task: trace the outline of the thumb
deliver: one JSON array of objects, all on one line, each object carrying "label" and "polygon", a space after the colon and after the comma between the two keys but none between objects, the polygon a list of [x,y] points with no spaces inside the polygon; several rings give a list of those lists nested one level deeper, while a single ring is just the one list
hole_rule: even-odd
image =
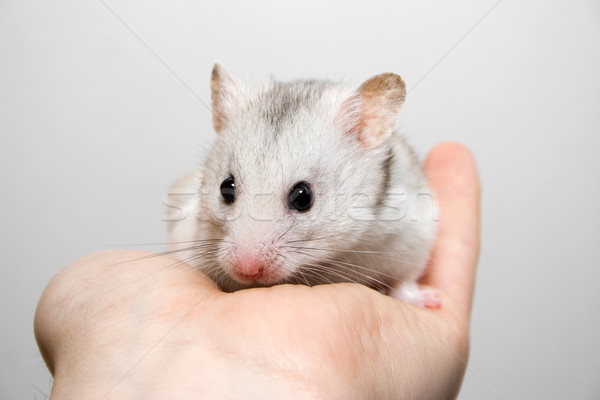
[{"label": "thumb", "polygon": [[441,310],[449,312],[464,321],[469,319],[472,301],[475,275],[480,243],[479,235],[480,225],[480,190],[478,173],[473,155],[464,146],[454,143],[444,143],[435,147],[428,156],[425,162],[425,170],[431,185],[439,200],[439,216],[438,237],[432,253],[432,257],[424,282],[442,292],[444,304]]}]

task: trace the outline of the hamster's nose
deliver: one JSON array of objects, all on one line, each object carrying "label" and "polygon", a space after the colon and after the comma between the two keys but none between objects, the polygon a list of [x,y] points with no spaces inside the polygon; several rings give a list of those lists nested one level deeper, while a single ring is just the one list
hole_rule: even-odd
[{"label": "hamster's nose", "polygon": [[262,278],[264,274],[265,269],[264,264],[261,260],[256,257],[251,256],[246,256],[238,261],[235,265],[235,271],[237,275],[244,279],[251,280],[256,280]]}]

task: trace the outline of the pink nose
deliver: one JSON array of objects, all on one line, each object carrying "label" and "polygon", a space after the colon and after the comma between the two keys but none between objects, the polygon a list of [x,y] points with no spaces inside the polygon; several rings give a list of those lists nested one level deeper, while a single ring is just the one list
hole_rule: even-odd
[{"label": "pink nose", "polygon": [[235,272],[241,277],[249,280],[253,280],[260,279],[264,274],[264,265],[261,261],[256,258],[250,257],[245,257],[237,262],[235,266]]}]

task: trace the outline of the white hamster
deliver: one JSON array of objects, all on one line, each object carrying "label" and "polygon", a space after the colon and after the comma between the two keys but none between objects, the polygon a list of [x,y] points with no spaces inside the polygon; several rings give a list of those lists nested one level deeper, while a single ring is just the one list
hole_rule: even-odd
[{"label": "white hamster", "polygon": [[201,269],[225,291],[287,283],[314,285],[341,282],[361,283],[418,306],[439,307],[437,292],[419,288],[417,281],[424,272],[436,234],[436,206],[419,162],[412,150],[394,130],[397,117],[404,102],[406,92],[403,80],[394,73],[379,74],[364,82],[358,89],[327,81],[301,80],[290,82],[272,81],[259,88],[246,87],[234,80],[220,64],[214,64],[211,81],[213,124],[217,137],[202,167],[181,179],[172,189],[169,198],[169,250],[183,260]]}]

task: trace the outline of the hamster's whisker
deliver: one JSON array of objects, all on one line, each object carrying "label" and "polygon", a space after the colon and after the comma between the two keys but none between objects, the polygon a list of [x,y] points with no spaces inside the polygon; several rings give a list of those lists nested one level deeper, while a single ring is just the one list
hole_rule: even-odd
[{"label": "hamster's whisker", "polygon": [[115,247],[124,247],[145,246],[160,246],[173,245],[193,243],[201,242],[218,241],[227,241],[222,238],[208,238],[206,239],[198,239],[182,241],[162,242],[149,242],[143,243],[123,244],[115,245]]},{"label": "hamster's whisker", "polygon": [[[345,254],[353,254],[357,256],[367,256],[376,258],[380,260],[384,260],[413,265],[418,265],[414,261],[410,260],[406,257],[403,256],[410,253],[390,252],[375,252],[356,250],[347,250],[329,249],[312,247],[300,246],[281,246],[290,249],[301,249],[321,251],[328,251],[340,253]],[[393,257],[388,257],[382,256],[386,254],[389,255],[393,255]],[[315,256],[310,254],[306,253],[300,253],[309,256]],[[289,250],[290,252],[294,252],[293,250]]]},{"label": "hamster's whisker", "polygon": [[[184,270],[193,268],[196,269],[205,270],[205,265],[209,265],[216,264],[215,257],[218,256],[223,249],[219,246],[219,241],[214,243],[203,243],[179,249],[171,250],[142,257],[140,258],[149,258],[186,252],[192,252],[193,254],[186,257],[182,257],[178,260],[148,275],[147,277],[151,276],[157,273],[172,270]],[[190,241],[190,243],[198,243],[202,241]],[[205,260],[203,263],[197,263],[198,260]],[[181,269],[177,267],[186,267]]]},{"label": "hamster's whisker", "polygon": [[[290,283],[294,282],[293,280],[294,276],[294,272],[300,272],[298,271],[294,271],[294,269],[289,267],[289,266],[295,264],[290,260],[288,256],[285,252],[280,252],[278,249],[277,254],[281,259],[283,261],[282,265],[284,270],[288,273],[288,278],[287,276],[284,280],[285,283]],[[309,283],[304,276],[302,276],[303,280],[304,280],[306,285],[310,286]]]},{"label": "hamster's whisker", "polygon": [[289,248],[309,250],[326,251],[341,253],[364,254],[374,255],[383,254],[393,255],[398,254],[403,254],[398,252],[386,252],[366,250],[339,249],[331,248],[331,249],[315,247],[299,246],[283,246],[281,247]]},{"label": "hamster's whisker", "polygon": [[302,269],[299,269],[297,272],[299,276],[304,282],[307,286],[310,286],[310,283],[307,277]]},{"label": "hamster's whisker", "polygon": [[[360,269],[369,272],[373,270],[370,268],[340,260],[330,259],[324,261],[324,263],[333,265],[334,263],[340,266],[348,269],[350,267]],[[310,253],[297,250],[294,250],[289,253],[299,254],[311,257],[315,255]],[[395,276],[381,272],[377,272],[377,275],[392,279],[395,279]]]},{"label": "hamster's whisker", "polygon": [[316,238],[311,238],[303,239],[291,240],[285,242],[287,243],[293,243],[306,242],[322,240],[328,239],[336,235],[329,235],[327,236]]},{"label": "hamster's whisker", "polygon": [[[339,260],[332,259],[330,260],[325,260],[322,264],[305,264],[313,267],[319,265],[322,270],[331,274],[336,275],[345,280],[348,280],[359,284],[359,279],[363,281],[366,280],[388,290],[391,289],[391,285],[385,282],[386,281],[394,282],[398,278],[387,273],[378,271],[375,275],[368,273],[373,271],[372,269],[361,265]],[[308,252],[299,250],[292,250],[290,253],[305,255],[310,257],[315,255]]]},{"label": "hamster's whisker", "polygon": [[295,224],[296,220],[295,218],[292,222],[292,223],[287,230],[283,233],[281,235],[277,240],[277,241],[282,239],[281,238],[287,234]]},{"label": "hamster's whisker", "polygon": [[[300,270],[305,274],[314,278],[318,281],[325,281],[325,283],[333,284],[336,282],[329,278],[330,274],[336,277],[341,277],[345,281],[347,281],[351,278],[338,272],[340,271],[328,270],[324,265],[314,264],[304,264]],[[329,274],[327,274],[324,272],[328,272]]]},{"label": "hamster's whisker", "polygon": [[132,262],[158,257],[171,255],[187,251],[191,251],[199,249],[204,249],[214,247],[216,248],[220,243],[218,242],[203,243],[200,241],[190,241],[187,243],[194,243],[194,245],[177,249],[158,252],[122,261],[115,264],[116,265],[126,264]]},{"label": "hamster's whisker", "polygon": [[[346,268],[354,268],[371,272],[373,270],[372,269],[360,265],[354,264],[339,260],[331,260],[333,261],[328,261],[329,263],[338,265],[338,266]],[[377,272],[377,275],[380,276],[394,280],[396,280],[396,277],[392,275],[381,272]]]},{"label": "hamster's whisker", "polygon": [[330,266],[322,265],[321,267],[325,270],[333,274],[337,274],[337,275],[350,281],[356,283],[360,283],[358,278],[363,278],[369,281],[377,283],[378,285],[387,286],[384,282],[370,275],[365,274],[355,269],[349,268],[347,266],[331,264]]},{"label": "hamster's whisker", "polygon": [[[360,270],[371,272],[369,268],[353,264],[333,260],[329,260],[323,264],[305,264],[305,265],[318,268],[324,271],[341,278],[356,283],[360,283],[358,278],[364,278],[361,280],[365,280],[376,283],[378,286],[389,290],[391,286],[380,279],[369,274],[364,273]],[[377,273],[377,275],[389,278],[391,280],[397,280],[394,276],[382,273]]]},{"label": "hamster's whisker", "polygon": [[[321,272],[323,269],[321,265],[315,264],[304,264],[303,267],[305,267],[298,270],[303,272],[302,273],[319,281],[325,280],[327,284],[328,283],[332,284],[336,283]],[[342,275],[342,278],[348,279],[348,278]],[[309,283],[308,286],[314,286]],[[336,275],[339,276],[341,275]]]},{"label": "hamster's whisker", "polygon": [[[383,287],[390,290],[390,285],[382,280],[375,277],[369,274],[368,274],[356,269],[363,269],[367,271],[373,271],[366,267],[350,264],[346,265],[342,264],[338,264],[337,262],[330,262],[331,265],[335,267],[340,268],[340,270],[350,271],[358,277],[362,277],[370,281],[374,282]],[[385,274],[378,272],[376,275],[390,278],[395,280],[395,277]]]},{"label": "hamster's whisker", "polygon": [[210,262],[210,260],[205,260],[199,264],[193,265],[196,261],[204,259],[204,254],[196,254],[186,258],[172,263],[164,267],[159,270],[147,275],[144,279],[149,277],[158,273],[162,273],[167,272],[173,270],[177,271],[181,271],[193,269],[197,269],[198,265],[202,265],[206,264]]}]

